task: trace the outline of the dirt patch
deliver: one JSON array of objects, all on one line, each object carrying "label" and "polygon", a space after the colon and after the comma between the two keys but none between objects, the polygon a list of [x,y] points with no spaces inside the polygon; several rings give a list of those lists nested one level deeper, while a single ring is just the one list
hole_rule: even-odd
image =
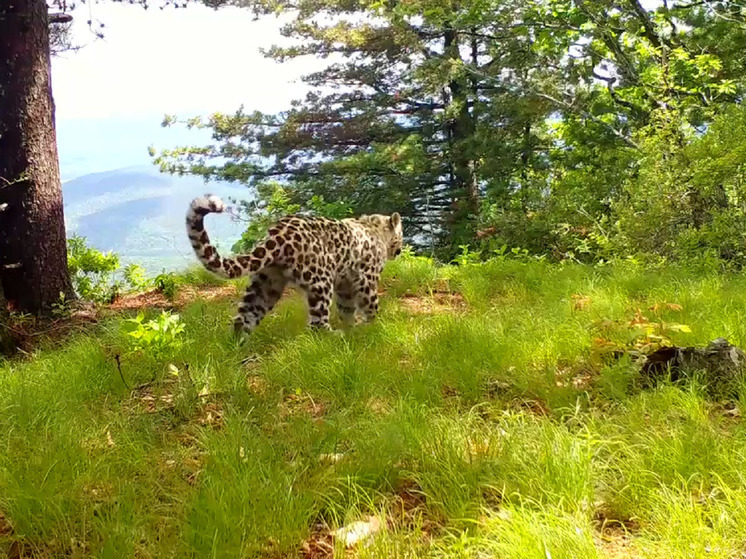
[{"label": "dirt patch", "polygon": [[590,389],[600,373],[599,369],[586,361],[570,362],[559,361],[555,370],[555,383],[557,387],[564,388],[571,387],[577,390],[584,391]]},{"label": "dirt patch", "polygon": [[509,404],[512,408],[520,411],[524,411],[538,416],[545,417],[550,415],[550,410],[545,401],[539,399],[521,398],[516,398]]},{"label": "dirt patch", "polygon": [[12,527],[10,523],[2,513],[0,513],[0,537],[8,535],[12,533]]},{"label": "dirt patch", "polygon": [[335,542],[339,549],[344,549],[344,557],[352,557],[356,555],[355,550],[361,545],[365,545],[365,541],[373,537],[381,527],[381,522],[379,518],[374,516],[370,516],[365,520],[356,521],[333,532],[329,528],[325,523],[321,522],[314,525],[310,537],[301,544],[301,554],[304,559],[325,559],[335,557]]},{"label": "dirt patch", "polygon": [[384,416],[390,414],[392,410],[391,406],[389,402],[381,398],[372,397],[367,401],[366,406],[373,414],[380,416]]},{"label": "dirt patch", "polygon": [[269,384],[265,378],[257,375],[249,375],[247,378],[247,387],[250,393],[260,396],[263,396],[267,394],[269,389]]},{"label": "dirt patch", "polygon": [[461,393],[458,388],[448,383],[444,383],[441,387],[441,394],[444,399],[460,399]]},{"label": "dirt patch", "polygon": [[42,317],[14,314],[0,324],[0,354],[10,357],[26,356],[38,348],[53,348],[64,342],[73,334],[85,332],[103,318],[122,311],[141,310],[150,308],[163,309],[172,309],[181,308],[196,300],[212,301],[235,298],[237,294],[235,284],[201,287],[183,286],[174,301],[170,301],[161,293],[155,290],[142,293],[122,295],[109,305],[98,306],[85,302],[76,303],[71,311],[64,316],[52,317]]},{"label": "dirt patch", "polygon": [[168,300],[161,292],[154,290],[142,293],[122,295],[110,305],[104,308],[114,311],[125,310],[139,310],[149,308],[157,308],[166,309],[181,308],[196,300],[207,301],[236,298],[236,286],[232,284],[201,287],[185,286],[180,288],[174,300]]},{"label": "dirt patch", "polygon": [[[131,397],[123,404],[127,412],[134,414],[157,414],[167,412],[177,413],[189,424],[196,424],[214,429],[221,429],[224,425],[224,408],[219,393],[211,393],[205,388],[198,394],[196,403],[184,393],[185,387],[179,385],[180,380],[170,379],[165,381],[143,385],[132,390]],[[178,403],[186,403],[188,407],[180,406],[177,411],[177,399],[186,397],[187,401]]]},{"label": "dirt patch", "polygon": [[215,399],[211,401],[205,402],[199,409],[197,416],[197,420],[200,425],[217,430],[222,429],[225,423],[223,409],[219,401]]},{"label": "dirt patch", "polygon": [[324,414],[326,409],[325,403],[319,400],[315,400],[310,394],[304,393],[300,394],[294,393],[292,394],[287,394],[279,404],[279,413],[280,419],[285,419],[289,417],[304,414],[309,416],[315,420],[320,420]]},{"label": "dirt patch", "polygon": [[[90,550],[86,543],[71,539],[68,544],[54,540],[38,543],[26,538],[13,540],[5,549],[6,553],[5,557],[9,559],[33,559],[59,557],[84,557],[90,555]],[[4,547],[0,547],[1,553]]]},{"label": "dirt patch", "polygon": [[427,509],[426,496],[418,485],[411,481],[406,481],[400,485],[397,491],[390,511],[389,522],[409,530],[420,530],[422,539],[428,539],[440,532],[443,525],[439,519],[433,517]]},{"label": "dirt patch", "polygon": [[465,312],[468,306],[462,295],[458,293],[446,293],[436,292],[429,296],[404,295],[400,300],[401,305],[412,314],[427,314],[454,313]]},{"label": "dirt patch", "polygon": [[591,297],[576,293],[571,296],[573,309],[579,311],[584,311],[586,310],[591,306]]},{"label": "dirt patch", "polygon": [[301,554],[304,559],[326,559],[334,557],[334,546],[333,537],[327,525],[323,523],[317,523],[313,528],[311,534],[307,540],[302,543],[301,550]]},{"label": "dirt patch", "polygon": [[606,512],[602,510],[597,512],[595,516],[596,532],[594,535],[594,542],[596,547],[602,551],[603,556],[612,559],[637,559],[643,556],[633,547],[633,534],[639,530],[639,524],[633,520],[614,520],[609,518]]},{"label": "dirt patch", "polygon": [[182,478],[190,485],[195,485],[198,477],[204,469],[204,463],[206,458],[206,454],[195,431],[187,426],[187,428],[181,430],[175,435],[175,440],[180,450],[161,457],[158,465],[162,465],[166,468],[176,470]]},{"label": "dirt patch", "polygon": [[111,483],[99,482],[92,482],[83,486],[82,491],[90,500],[96,504],[111,502],[113,501],[116,495],[115,488]]},{"label": "dirt patch", "polygon": [[738,402],[734,401],[725,401],[721,403],[717,403],[711,408],[710,413],[711,416],[717,418],[717,417],[722,418],[727,421],[731,421],[740,422],[742,415],[741,408]]},{"label": "dirt patch", "polygon": [[[301,556],[305,559],[326,559],[334,557],[335,539],[341,538],[343,532],[361,524],[376,524],[369,537],[380,530],[398,530],[413,531],[419,540],[428,541],[442,531],[443,523],[429,514],[426,505],[426,497],[417,484],[410,480],[405,480],[396,488],[395,492],[386,505],[386,512],[384,516],[370,515],[339,530],[332,531],[326,523],[322,521],[315,523],[308,538],[301,546]],[[356,557],[355,549],[365,543],[361,541],[352,546],[348,546],[344,553],[345,557]],[[340,546],[344,549],[344,538]]]},{"label": "dirt patch", "polygon": [[623,527],[619,525],[615,525],[606,528],[601,532],[594,535],[594,542],[597,548],[602,551],[602,556],[611,559],[639,559],[643,556],[633,547],[630,533]]},{"label": "dirt patch", "polygon": [[129,412],[151,414],[173,409],[174,407],[174,396],[172,390],[175,386],[174,382],[159,384],[150,384],[136,388],[132,392],[131,398],[129,402],[125,404]]}]

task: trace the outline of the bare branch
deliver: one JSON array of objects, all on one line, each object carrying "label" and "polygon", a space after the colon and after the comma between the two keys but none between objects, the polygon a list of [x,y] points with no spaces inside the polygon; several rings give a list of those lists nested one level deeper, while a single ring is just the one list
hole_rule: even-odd
[{"label": "bare branch", "polygon": [[72,15],[65,13],[53,13],[49,15],[49,24],[60,24],[69,23],[73,21]]}]

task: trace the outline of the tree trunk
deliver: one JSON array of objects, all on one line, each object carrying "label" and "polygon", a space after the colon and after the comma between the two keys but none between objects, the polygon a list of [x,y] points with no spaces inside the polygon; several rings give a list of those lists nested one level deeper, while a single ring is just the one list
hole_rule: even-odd
[{"label": "tree trunk", "polygon": [[47,5],[44,0],[20,0],[0,4],[0,122],[0,209],[0,253],[0,280],[6,301],[15,310],[38,313],[49,309],[62,293],[69,299],[74,296],[67,268],[66,238],[51,86]]},{"label": "tree trunk", "polygon": [[521,205],[524,213],[528,213],[529,201],[529,194],[528,190],[529,186],[529,167],[532,155],[531,134],[531,121],[528,119],[524,125],[523,138],[523,147],[521,155]]},{"label": "tree trunk", "polygon": [[[475,131],[475,122],[470,110],[469,95],[470,82],[463,76],[448,82],[448,94],[443,98],[446,108],[456,103],[457,109],[446,123],[446,128],[449,146],[449,162],[452,172],[450,190],[456,201],[451,226],[456,243],[467,243],[472,241],[476,231],[476,222],[479,211],[480,196],[478,180],[472,153],[473,149],[472,144]],[[446,23],[444,34],[444,57],[462,62],[457,32]]]}]

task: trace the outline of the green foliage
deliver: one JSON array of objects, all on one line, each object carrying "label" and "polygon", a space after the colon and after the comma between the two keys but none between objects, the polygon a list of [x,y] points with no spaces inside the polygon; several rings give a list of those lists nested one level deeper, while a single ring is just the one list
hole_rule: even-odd
[{"label": "green foliage", "polygon": [[214,274],[199,263],[195,263],[187,269],[178,274],[178,283],[181,285],[191,285],[197,287],[217,286],[225,284],[228,280]]},{"label": "green foliage", "polygon": [[164,353],[178,349],[183,343],[183,337],[185,325],[178,315],[163,310],[157,318],[146,321],[143,312],[138,313],[137,317],[125,320],[124,325],[127,334],[130,338],[131,348],[135,351],[143,351],[158,356]]},{"label": "green foliage", "polygon": [[[603,267],[541,262],[505,250],[502,257],[453,266],[407,252],[386,267],[379,321],[336,336],[307,332],[303,298],[284,299],[243,347],[234,343],[227,321],[235,310],[233,298],[188,303],[177,319],[168,313],[129,320],[112,316],[90,330],[44,346],[21,360],[0,363],[0,424],[4,452],[0,452],[0,512],[9,529],[0,534],[0,556],[31,546],[53,556],[290,556],[329,537],[318,525],[335,529],[375,514],[381,518],[381,531],[353,552],[362,557],[606,557],[618,552],[619,522],[625,525],[624,550],[642,557],[733,557],[741,554],[746,520],[746,481],[742,473],[746,434],[740,419],[746,398],[722,402],[711,398],[700,376],[641,390],[639,363],[596,355],[598,336],[629,349],[651,344],[703,345],[721,334],[740,347],[746,345],[746,279],[741,274],[704,272],[673,266],[650,270],[618,261]],[[136,389],[127,388],[116,373],[115,355],[119,355],[124,376]]]},{"label": "green foliage", "polygon": [[460,245],[461,253],[454,258],[453,263],[463,266],[480,262],[482,260],[480,251],[475,252],[471,251],[468,245]]},{"label": "green foliage", "polygon": [[[119,256],[111,252],[104,253],[87,245],[85,237],[74,235],[68,239],[68,269],[76,292],[79,297],[85,300],[97,303],[110,303],[126,288],[133,291],[143,291],[151,287],[151,283],[142,267],[133,263],[121,270]],[[159,286],[165,282],[171,295],[166,297],[172,298],[176,290],[170,286],[176,281],[165,278],[156,282],[156,289],[166,292]],[[55,305],[55,313],[60,314],[66,314],[69,309],[69,303],[63,299]]]},{"label": "green foliage", "polygon": [[86,245],[85,238],[76,235],[68,239],[68,267],[75,291],[82,299],[98,302],[109,302],[115,298],[119,291],[119,284],[113,280],[114,273],[119,269],[119,257],[111,252],[103,253]]},{"label": "green foliage", "polygon": [[655,254],[665,259],[691,263],[710,261],[741,267],[746,263],[746,244],[742,232],[746,226],[746,214],[743,202],[746,198],[746,110],[734,107],[720,114],[701,136],[685,135],[678,120],[667,118],[658,119],[647,131],[644,140],[647,154],[641,161],[638,175],[626,184],[624,203],[620,200],[615,206],[618,233],[615,241],[629,253]]},{"label": "green foliage", "polygon": [[[735,234],[744,224],[733,189],[712,182],[713,178],[742,174],[736,162],[701,154],[694,146],[717,145],[717,128],[737,114],[746,85],[746,19],[738,6],[729,2],[630,2],[554,0],[486,3],[474,0],[444,6],[425,0],[344,4],[327,0],[237,2],[258,14],[286,14],[290,19],[285,31],[295,45],[268,48],[267,55],[279,61],[310,55],[338,57],[332,65],[305,78],[312,91],[279,115],[240,110],[203,119],[165,118],[164,124],[211,129],[215,142],[208,146],[187,146],[152,154],[164,170],[244,183],[259,190],[260,209],[249,209],[250,227],[237,248],[249,248],[265,229],[267,220],[291,210],[338,214],[400,211],[409,243],[449,263],[466,244],[488,257],[505,245],[552,258],[596,262],[629,258],[690,261],[703,253],[706,263],[742,266],[743,247]],[[726,149],[737,159],[737,136],[732,136]],[[346,201],[339,208],[320,199]],[[701,162],[708,173],[693,172]]]},{"label": "green foliage", "polygon": [[327,202],[322,195],[313,195],[308,202],[308,206],[311,214],[332,219],[343,219],[352,216],[352,208],[346,201]]},{"label": "green foliage", "polygon": [[70,315],[72,308],[71,301],[68,300],[64,293],[61,292],[59,298],[57,302],[53,303],[52,308],[52,314],[53,316],[62,318]]},{"label": "green foliage", "polygon": [[153,281],[153,284],[156,290],[163,294],[169,301],[173,301],[178,293],[179,287],[179,278],[173,273],[168,273],[164,272],[155,277]]},{"label": "green foliage", "polygon": [[148,279],[144,268],[138,264],[132,263],[125,267],[122,273],[124,282],[132,289],[136,291],[142,291],[149,287],[150,283],[149,279]]},{"label": "green foliage", "polygon": [[266,235],[267,231],[272,224],[282,217],[296,213],[300,210],[300,205],[291,202],[290,196],[286,189],[278,183],[270,181],[258,186],[257,190],[258,196],[257,200],[249,203],[243,203],[242,212],[246,217],[248,225],[240,240],[232,248],[233,252],[249,252],[256,243]]}]

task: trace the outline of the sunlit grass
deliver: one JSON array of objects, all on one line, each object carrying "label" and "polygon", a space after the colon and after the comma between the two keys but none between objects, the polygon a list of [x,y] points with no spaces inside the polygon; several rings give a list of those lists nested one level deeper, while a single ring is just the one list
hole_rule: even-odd
[{"label": "sunlit grass", "polygon": [[[372,514],[382,518],[383,529],[358,554],[364,557],[620,557],[734,557],[746,550],[746,430],[741,423],[739,395],[726,406],[710,394],[700,377],[641,390],[636,366],[628,359],[603,363],[592,351],[603,321],[624,320],[657,304],[676,303],[659,311],[658,319],[687,325],[692,329],[670,334],[681,345],[704,344],[719,335],[746,346],[746,282],[741,276],[702,276],[682,270],[645,271],[629,266],[603,269],[508,260],[458,268],[410,258],[393,262],[386,270],[380,319],[338,335],[308,332],[301,297],[285,299],[243,346],[231,338],[230,320],[235,301],[195,301],[179,312],[186,325],[182,346],[154,355],[131,352],[119,317],[108,318],[91,331],[29,356],[0,364],[0,555],[130,557],[289,557],[330,530]],[[213,283],[195,271],[183,282],[203,286]],[[607,336],[621,343],[629,333],[617,328]]]}]

